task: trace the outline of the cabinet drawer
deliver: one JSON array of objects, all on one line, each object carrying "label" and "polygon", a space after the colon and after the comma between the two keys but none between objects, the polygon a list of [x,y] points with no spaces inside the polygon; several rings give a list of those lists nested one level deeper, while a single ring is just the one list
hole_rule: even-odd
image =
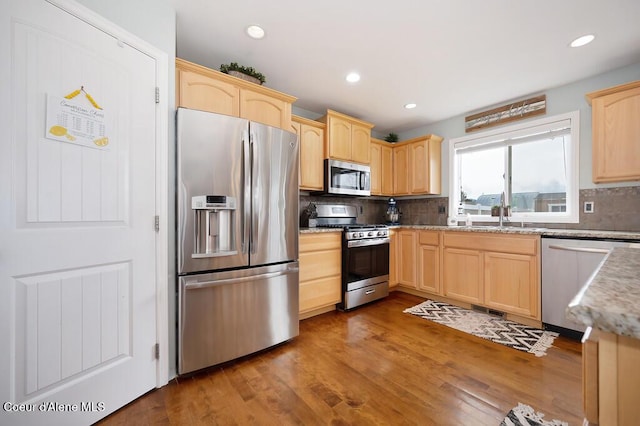
[{"label": "cabinet drawer", "polygon": [[340,276],[336,276],[300,283],[299,296],[300,303],[299,308],[300,313],[311,310],[338,303],[342,300],[340,292],[341,286],[341,280]]},{"label": "cabinet drawer", "polygon": [[493,234],[474,235],[464,232],[444,232],[444,247],[456,247],[477,250],[519,254],[538,255],[539,236],[517,235]]},{"label": "cabinet drawer", "polygon": [[429,245],[438,246],[440,242],[440,235],[438,231],[419,231],[419,245]]},{"label": "cabinet drawer", "polygon": [[326,233],[302,234],[299,237],[299,249],[300,253],[316,251],[320,250],[341,249],[341,232],[328,232]]},{"label": "cabinet drawer", "polygon": [[325,277],[341,275],[341,250],[328,250],[326,251],[322,251],[307,253],[300,253],[299,259],[300,277],[299,275],[300,282],[303,282]]}]

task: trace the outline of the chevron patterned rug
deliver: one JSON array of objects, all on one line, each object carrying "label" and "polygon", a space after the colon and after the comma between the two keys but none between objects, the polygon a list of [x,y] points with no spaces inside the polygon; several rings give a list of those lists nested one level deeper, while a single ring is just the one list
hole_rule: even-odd
[{"label": "chevron patterned rug", "polygon": [[403,312],[415,315],[488,340],[519,350],[534,354],[539,357],[546,355],[546,351],[553,343],[558,333],[546,331],[520,324],[492,315],[462,308],[437,301],[428,300],[413,307],[404,310]]},{"label": "chevron patterned rug", "polygon": [[518,406],[512,409],[501,423],[500,426],[568,426],[569,423],[554,419],[549,421],[544,420],[544,414],[537,412],[530,406],[525,404],[519,403]]}]

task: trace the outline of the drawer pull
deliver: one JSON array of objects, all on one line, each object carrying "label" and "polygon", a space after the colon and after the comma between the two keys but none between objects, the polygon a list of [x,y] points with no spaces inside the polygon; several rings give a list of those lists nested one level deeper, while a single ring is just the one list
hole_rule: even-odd
[{"label": "drawer pull", "polygon": [[373,294],[376,290],[375,289],[371,289],[369,290],[368,290],[364,293],[367,295]]}]

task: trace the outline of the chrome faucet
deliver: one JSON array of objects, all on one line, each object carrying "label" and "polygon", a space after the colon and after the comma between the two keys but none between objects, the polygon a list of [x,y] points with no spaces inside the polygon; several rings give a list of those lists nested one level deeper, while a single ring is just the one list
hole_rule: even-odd
[{"label": "chrome faucet", "polygon": [[499,227],[503,227],[503,222],[505,210],[505,195],[504,190],[501,194],[500,200],[499,217]]}]

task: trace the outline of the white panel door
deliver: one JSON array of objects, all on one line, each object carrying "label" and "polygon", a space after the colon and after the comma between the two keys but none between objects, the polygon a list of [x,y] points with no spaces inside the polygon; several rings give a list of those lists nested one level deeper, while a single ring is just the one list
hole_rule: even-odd
[{"label": "white panel door", "polygon": [[[156,386],[156,305],[155,234],[156,60],[43,0],[2,0],[0,55],[0,251],[0,395],[0,424],[91,424]],[[63,98],[81,87],[85,89],[71,99]],[[62,114],[61,103],[70,115]],[[46,118],[53,110],[54,118]]]}]

